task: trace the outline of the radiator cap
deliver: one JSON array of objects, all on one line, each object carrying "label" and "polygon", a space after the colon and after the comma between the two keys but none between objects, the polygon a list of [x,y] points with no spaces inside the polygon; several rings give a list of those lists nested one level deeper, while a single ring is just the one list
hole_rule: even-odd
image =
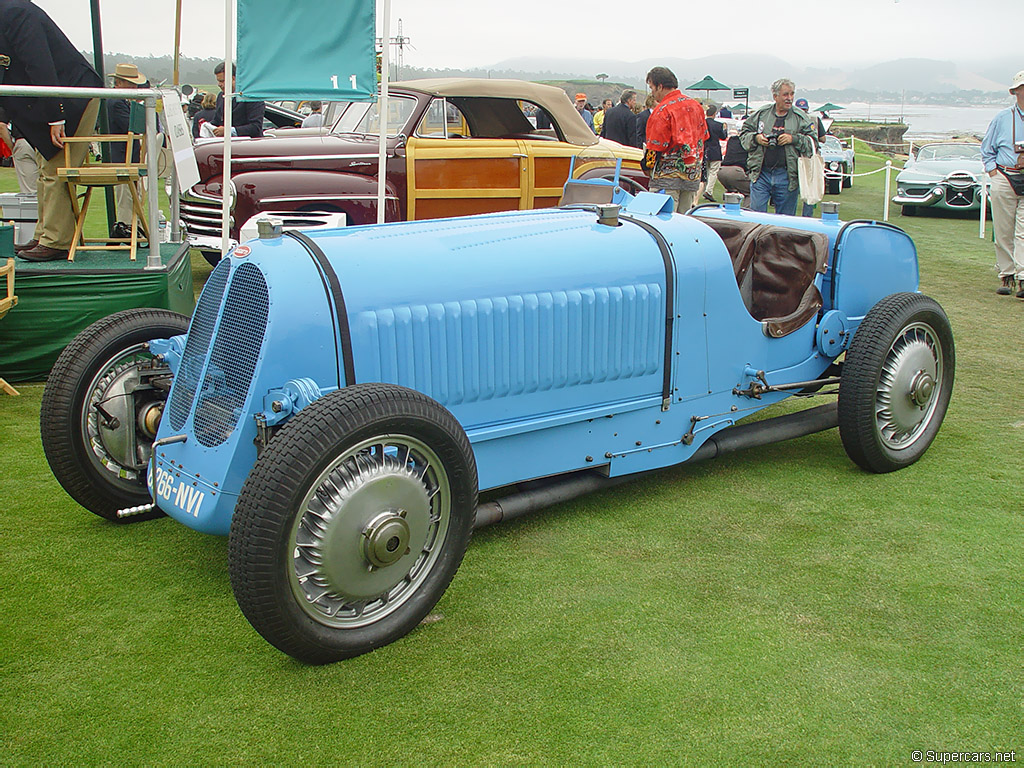
[{"label": "radiator cap", "polygon": [[283,227],[281,221],[269,218],[262,218],[257,221],[257,230],[259,239],[274,239],[282,237]]}]

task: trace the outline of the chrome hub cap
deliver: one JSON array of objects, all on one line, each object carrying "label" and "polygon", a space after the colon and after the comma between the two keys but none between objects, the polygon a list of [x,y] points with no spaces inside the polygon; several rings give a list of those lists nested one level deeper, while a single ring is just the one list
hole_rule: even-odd
[{"label": "chrome hub cap", "polygon": [[363,553],[369,564],[368,571],[389,566],[400,560],[402,556],[410,554],[409,541],[411,532],[408,524],[405,520],[406,510],[395,512],[384,512],[372,521],[363,531],[364,540]]},{"label": "chrome hub cap", "polygon": [[370,439],[348,451],[322,473],[304,499],[289,534],[291,560],[289,575],[293,596],[306,613],[320,623],[337,628],[355,628],[381,620],[407,601],[427,578],[439,556],[450,524],[451,496],[447,478],[438,456],[423,443],[405,435]]},{"label": "chrome hub cap", "polygon": [[890,449],[899,450],[907,448],[917,441],[930,423],[938,402],[944,364],[941,346],[932,328],[922,322],[905,327],[891,346],[882,369],[877,391],[876,408],[876,425],[882,439]]},{"label": "chrome hub cap", "polygon": [[924,408],[930,400],[934,391],[935,385],[935,380],[930,374],[924,371],[919,371],[911,386],[910,397],[912,402],[919,408]]}]

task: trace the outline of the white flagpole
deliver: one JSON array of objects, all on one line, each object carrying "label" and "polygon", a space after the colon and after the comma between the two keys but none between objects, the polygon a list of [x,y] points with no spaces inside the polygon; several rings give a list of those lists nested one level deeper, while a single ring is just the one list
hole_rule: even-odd
[{"label": "white flagpole", "polygon": [[383,0],[381,76],[381,82],[379,102],[379,154],[377,208],[377,224],[385,223],[385,201],[387,142],[389,63],[390,29],[390,0]]},{"label": "white flagpole", "polygon": [[234,74],[232,56],[232,46],[234,33],[233,10],[234,0],[225,0],[226,15],[225,20],[225,61],[224,114],[224,148],[222,186],[222,230],[221,257],[226,256],[229,247],[231,196],[230,192],[231,166],[232,99]]}]

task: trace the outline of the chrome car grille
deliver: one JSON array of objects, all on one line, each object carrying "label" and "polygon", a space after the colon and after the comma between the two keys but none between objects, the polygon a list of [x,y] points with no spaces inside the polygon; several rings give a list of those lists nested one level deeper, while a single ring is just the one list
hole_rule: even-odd
[{"label": "chrome car grille", "polygon": [[244,263],[232,269],[232,259],[223,259],[212,273],[200,298],[172,390],[168,407],[170,423],[176,432],[186,424],[190,412],[194,413],[192,427],[196,440],[205,447],[214,447],[224,442],[236,427],[246,401],[265,338],[269,304],[268,288],[261,270],[253,264]]},{"label": "chrome car grille", "polygon": [[945,180],[945,204],[950,207],[957,208],[965,208],[973,206],[976,200],[976,189],[977,181],[973,175],[963,172],[953,172]]},{"label": "chrome car grille", "polygon": [[223,297],[230,268],[230,259],[223,259],[211,274],[202,292],[189,328],[189,332],[179,369],[175,377],[174,388],[168,407],[170,422],[174,430],[180,430],[186,421],[197,391]]},{"label": "chrome car grille", "polygon": [[217,334],[214,340],[202,386],[196,403],[193,427],[197,440],[204,446],[213,447],[225,441],[234,429],[247,398],[255,369],[260,356],[266,331],[269,303],[268,289],[261,270],[253,264],[245,263],[235,269],[227,293]]},{"label": "chrome car grille", "polygon": [[[200,197],[191,192],[186,192],[181,197],[180,212],[181,218],[184,222],[188,233],[194,235],[210,236],[219,238],[222,234],[222,203],[220,198],[206,197]],[[233,216],[230,220],[230,227],[234,226]]]},{"label": "chrome car grille", "polygon": [[945,191],[945,204],[951,207],[971,207],[975,202],[975,189],[971,187],[965,189],[948,186]]}]

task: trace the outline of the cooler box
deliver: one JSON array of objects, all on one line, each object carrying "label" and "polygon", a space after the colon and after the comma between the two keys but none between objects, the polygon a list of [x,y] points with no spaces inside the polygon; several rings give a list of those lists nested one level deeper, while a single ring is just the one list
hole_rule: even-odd
[{"label": "cooler box", "polygon": [[[14,258],[14,229],[11,224],[0,221],[0,267],[4,264],[8,258]],[[0,289],[4,288],[0,285]]]},{"label": "cooler box", "polygon": [[37,198],[35,194],[19,193],[2,193],[0,197],[0,220],[7,222],[13,222],[15,226],[15,244],[19,245],[29,242],[33,237],[37,223]]}]

